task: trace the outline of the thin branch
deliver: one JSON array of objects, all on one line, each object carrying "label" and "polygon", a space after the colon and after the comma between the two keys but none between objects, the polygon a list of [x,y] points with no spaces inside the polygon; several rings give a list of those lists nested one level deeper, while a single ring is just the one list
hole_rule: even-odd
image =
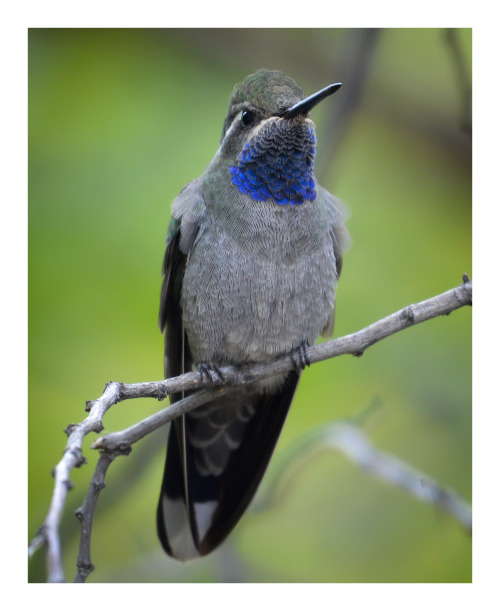
[{"label": "thin branch", "polygon": [[455,493],[445,489],[427,475],[419,471],[405,462],[389,454],[376,449],[362,432],[351,425],[343,424],[339,424],[328,427],[325,431],[325,438],[329,445],[341,451],[355,463],[363,469],[388,483],[401,488],[423,501],[441,508],[454,516],[468,531],[472,533],[472,511],[469,504]]},{"label": "thin branch", "polygon": [[[48,513],[44,523],[29,547],[29,556],[30,558],[43,543],[47,546],[47,573],[49,582],[65,582],[63,569],[59,537],[59,526],[68,491],[73,487],[69,478],[73,468],[82,466],[86,461],[82,454],[82,445],[84,437],[91,432],[99,433],[103,428],[102,419],[106,411],[114,404],[119,401],[119,384],[111,383],[106,386],[104,393],[100,398],[93,401],[89,416],[79,424],[71,424],[64,430],[68,435],[68,440],[61,460],[54,469],[53,474],[55,481],[54,490]],[[86,409],[90,408],[89,402]]]},{"label": "thin branch", "polygon": [[[69,425],[66,430],[69,436],[63,457],[54,470],[55,484],[50,508],[44,523],[29,546],[29,557],[44,543],[47,547],[47,562],[48,580],[52,582],[64,581],[59,535],[59,526],[68,490],[72,487],[69,476],[72,469],[86,463],[82,453],[83,438],[92,431],[98,433],[103,429],[102,418],[111,406],[126,399],[152,397],[161,400],[174,393],[190,390],[198,390],[215,385],[193,372],[166,380],[132,384],[113,382],[108,383],[102,396],[86,405],[89,415],[82,423]],[[314,363],[345,354],[361,355],[368,347],[390,335],[434,317],[448,314],[465,305],[472,305],[472,283],[465,274],[464,283],[442,294],[409,306],[355,333],[309,348],[309,361]],[[204,404],[217,395],[231,393],[232,387],[253,382],[259,379],[287,372],[296,366],[289,354],[266,364],[257,364],[220,368],[225,380],[224,385],[194,394],[160,411],[123,431],[109,434],[96,440],[92,447],[110,453],[122,454],[130,452],[132,444],[178,416]],[[82,564],[80,579],[84,578],[91,565],[84,541],[80,557]],[[94,474],[95,482],[104,483],[104,476],[109,465],[102,461],[100,475]],[[86,499],[92,515],[97,497]]]},{"label": "thin branch", "polygon": [[458,32],[456,28],[445,28],[445,34],[446,42],[448,43],[452,60],[454,64],[459,92],[461,96],[461,107],[460,111],[461,119],[461,128],[468,137],[472,137],[472,83],[470,73],[470,69],[467,64],[463,50],[459,40]]},{"label": "thin branch", "polygon": [[108,468],[119,453],[107,452],[102,452],[97,463],[86,497],[82,506],[74,512],[81,523],[81,534],[79,551],[77,559],[77,574],[75,578],[75,583],[81,583],[85,582],[88,576],[94,569],[90,559],[90,544],[93,519],[95,507],[101,491],[105,486],[105,478]]},{"label": "thin branch", "polygon": [[336,159],[339,147],[361,102],[382,30],[378,28],[359,28],[351,31],[340,49],[332,76],[333,82],[340,80],[345,81],[342,90],[332,106],[321,131],[321,140],[324,144],[319,148],[316,164],[318,168],[317,175],[320,179],[325,178],[328,170],[328,179],[332,182],[332,170],[329,162]]},{"label": "thin branch", "polygon": [[468,531],[472,533],[472,510],[470,504],[457,494],[444,488],[429,476],[400,459],[390,454],[377,449],[357,426],[344,422],[340,422],[320,427],[304,435],[294,446],[291,453],[274,472],[272,479],[268,483],[264,493],[252,509],[257,512],[265,510],[283,499],[290,491],[290,482],[294,480],[294,476],[319,454],[330,449],[337,449],[358,466],[386,483],[401,488],[421,500],[447,512],[460,522]]},{"label": "thin branch", "polygon": [[[368,347],[389,336],[406,328],[441,315],[446,315],[465,305],[472,305],[472,282],[464,275],[464,283],[458,287],[419,303],[411,305],[355,333],[311,347],[308,353],[311,364],[346,354],[361,356]],[[204,404],[220,392],[229,392],[229,387],[251,383],[266,377],[284,373],[294,368],[293,360],[287,355],[269,363],[246,365],[238,368],[230,366],[219,368],[225,380],[224,387],[192,395],[160,411],[123,431],[111,433],[94,441],[93,448],[110,451],[122,451],[146,435],[167,423],[178,416]],[[121,398],[134,398],[138,396],[165,396],[181,390],[190,390],[206,386],[211,383],[201,381],[200,374],[190,373],[168,380],[143,384],[121,385]],[[138,395],[139,389],[147,393]]]}]

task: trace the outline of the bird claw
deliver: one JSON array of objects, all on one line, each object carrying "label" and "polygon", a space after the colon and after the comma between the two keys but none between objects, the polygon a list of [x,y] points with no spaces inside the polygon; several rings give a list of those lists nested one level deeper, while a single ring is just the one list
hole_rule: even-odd
[{"label": "bird claw", "polygon": [[225,381],[223,374],[217,366],[213,364],[203,363],[199,365],[199,372],[202,382],[207,381],[211,382],[212,385],[215,385],[216,383],[223,384]]},{"label": "bird claw", "polygon": [[307,341],[302,341],[299,346],[293,349],[291,355],[292,361],[295,367],[298,372],[305,369],[306,367],[311,365],[309,354],[309,345]]}]

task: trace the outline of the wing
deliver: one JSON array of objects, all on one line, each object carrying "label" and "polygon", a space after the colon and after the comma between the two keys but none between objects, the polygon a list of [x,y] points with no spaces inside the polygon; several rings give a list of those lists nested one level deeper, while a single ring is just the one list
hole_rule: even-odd
[{"label": "wing", "polygon": [[[174,202],[172,215],[167,234],[167,244],[162,267],[163,279],[160,302],[159,323],[160,330],[165,333],[164,372],[166,378],[176,376],[191,369],[192,361],[185,335],[180,301],[181,297],[182,283],[189,255],[193,247],[201,226],[205,212],[205,208],[200,189],[199,178],[185,186]],[[173,401],[179,400],[180,396],[172,396]]]},{"label": "wing", "polygon": [[[159,324],[160,330],[165,333],[164,356],[164,374],[166,378],[174,377],[192,369],[192,357],[184,328],[181,300],[182,283],[188,259],[201,225],[205,209],[199,186],[199,178],[185,186],[174,202],[172,216],[167,233],[167,244],[162,266],[163,280],[160,299]],[[158,533],[166,552],[169,544],[164,535],[164,520],[162,516],[165,505],[165,499],[169,499],[169,512],[172,523],[182,539],[182,530],[190,522],[185,501],[186,481],[185,441],[185,418],[181,417],[175,420],[171,425],[167,450],[168,478],[166,466],[157,514]],[[171,395],[171,404],[183,398],[182,393]]]},{"label": "wing", "polygon": [[323,204],[327,220],[328,228],[333,244],[334,252],[336,260],[337,274],[337,280],[340,275],[342,266],[342,258],[343,252],[350,246],[350,237],[345,224],[348,217],[348,212],[346,207],[343,202],[334,196],[321,186],[318,186],[318,198]]},{"label": "wing", "polygon": [[[341,201],[322,187],[318,185],[317,192],[318,201],[323,205],[328,231],[332,241],[336,264],[336,275],[338,280],[342,269],[343,257],[343,252],[350,246],[350,237],[345,224],[348,214],[346,207]],[[321,335],[325,337],[330,337],[333,333],[335,317],[335,304],[332,303],[330,314],[327,326],[322,330]]]},{"label": "wing", "polygon": [[[180,303],[182,280],[188,256],[180,250],[179,245],[181,235],[180,230],[181,221],[172,216],[168,231],[167,245],[164,257],[162,270],[164,277],[161,290],[159,324],[160,330],[165,332],[164,369],[165,378],[176,376],[185,371],[184,357],[185,347],[185,341],[182,314]],[[180,396],[175,396],[172,400],[178,400]]]}]

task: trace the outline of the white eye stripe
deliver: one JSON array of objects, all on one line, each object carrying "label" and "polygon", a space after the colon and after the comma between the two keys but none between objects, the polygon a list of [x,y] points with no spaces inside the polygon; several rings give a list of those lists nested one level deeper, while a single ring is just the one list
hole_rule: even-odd
[{"label": "white eye stripe", "polygon": [[219,155],[221,150],[224,146],[227,140],[231,137],[232,133],[235,129],[239,129],[241,127],[240,123],[243,110],[240,112],[236,113],[229,128],[227,130],[216,154]]},{"label": "white eye stripe", "polygon": [[233,119],[233,120],[229,129],[227,130],[225,140],[232,132],[232,131],[240,126],[241,118],[244,111],[243,109],[242,111],[238,112]]}]

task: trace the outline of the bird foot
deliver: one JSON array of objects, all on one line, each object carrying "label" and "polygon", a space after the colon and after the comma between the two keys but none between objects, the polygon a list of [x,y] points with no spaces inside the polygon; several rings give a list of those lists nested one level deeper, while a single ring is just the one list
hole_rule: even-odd
[{"label": "bird foot", "polygon": [[212,363],[209,364],[205,363],[201,363],[199,366],[199,372],[202,382],[206,381],[210,381],[212,385],[219,384],[224,384],[225,380],[224,376],[218,367]]},{"label": "bird foot", "polygon": [[307,341],[302,341],[299,346],[293,349],[291,355],[292,361],[295,367],[298,372],[305,369],[306,367],[311,365],[309,357],[309,345]]}]

